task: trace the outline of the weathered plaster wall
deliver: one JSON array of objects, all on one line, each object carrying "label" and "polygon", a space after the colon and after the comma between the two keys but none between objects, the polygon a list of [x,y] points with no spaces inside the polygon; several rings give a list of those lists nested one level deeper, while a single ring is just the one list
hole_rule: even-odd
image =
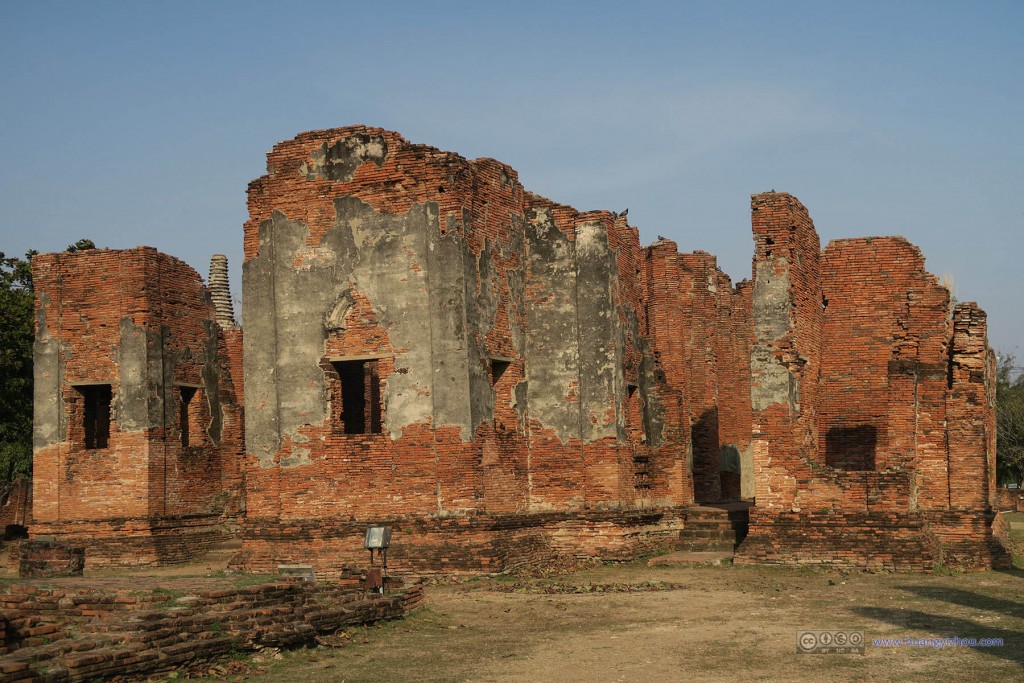
[{"label": "weathered plaster wall", "polygon": [[[357,127],[307,133],[277,145],[268,156],[268,174],[250,184],[244,281],[249,517],[255,540],[247,545],[254,553],[268,552],[272,543],[255,530],[273,520],[517,513],[680,504],[691,500],[679,450],[667,442],[666,380],[648,336],[645,261],[637,230],[611,212],[581,213],[524,191],[513,169],[491,159],[468,161],[457,155],[409,143],[390,131]],[[380,379],[383,434],[346,434],[338,428],[341,388],[331,364],[348,358],[375,358]]]}]

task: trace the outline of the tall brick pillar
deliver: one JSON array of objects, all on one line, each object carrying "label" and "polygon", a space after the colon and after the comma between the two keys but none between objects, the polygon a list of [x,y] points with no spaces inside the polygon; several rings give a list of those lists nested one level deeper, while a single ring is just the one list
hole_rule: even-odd
[{"label": "tall brick pillar", "polygon": [[686,453],[686,462],[681,463],[670,484],[672,499],[687,503],[693,501],[693,476],[689,413],[686,407],[687,349],[689,338],[689,313],[683,310],[680,294],[681,258],[676,243],[665,239],[660,240],[646,249],[646,276],[648,284],[648,318],[649,334],[665,379],[663,394],[666,414],[672,417],[666,421],[666,442],[675,444]]},{"label": "tall brick pillar", "polygon": [[995,488],[995,435],[991,430],[989,416],[993,411],[993,394],[994,380],[990,368],[991,353],[987,343],[987,314],[974,303],[963,303],[954,309],[950,375],[950,389],[947,400],[949,484],[949,508],[984,509],[990,505],[990,497]]},{"label": "tall brick pillar", "polygon": [[821,333],[823,321],[821,300],[820,241],[805,207],[793,196],[781,193],[765,193],[751,197],[752,223],[755,244],[753,308],[754,343],[751,353],[751,396],[756,499],[759,508],[792,508],[796,492],[796,474],[806,469],[811,459],[817,458],[817,434],[815,426]]}]

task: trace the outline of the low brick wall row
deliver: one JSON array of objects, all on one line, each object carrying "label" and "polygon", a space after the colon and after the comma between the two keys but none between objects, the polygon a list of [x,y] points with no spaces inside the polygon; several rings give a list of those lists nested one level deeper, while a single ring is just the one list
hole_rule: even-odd
[{"label": "low brick wall row", "polygon": [[613,510],[513,515],[478,514],[454,517],[359,521],[326,519],[272,520],[249,518],[243,530],[243,550],[236,555],[232,565],[251,572],[269,572],[279,565],[314,562],[317,576],[334,577],[338,567],[367,562],[368,555],[362,544],[366,526],[383,524],[393,528],[388,564],[405,575],[430,576],[500,572],[561,562],[590,559],[623,560],[674,548],[685,522],[686,508],[662,508],[655,510]]},{"label": "low brick wall row", "polygon": [[85,547],[71,547],[51,541],[33,541],[22,541],[19,546],[19,577],[25,578],[34,577],[49,577],[82,575],[85,562]]},{"label": "low brick wall row", "polygon": [[83,681],[109,677],[151,675],[218,660],[230,653],[267,647],[289,647],[311,642],[316,635],[330,633],[346,626],[400,617],[419,603],[423,595],[417,585],[382,596],[346,585],[291,582],[198,592],[180,597],[168,595],[130,595],[92,590],[39,589],[17,584],[7,587],[0,612],[0,629],[4,634],[4,646],[9,653],[0,660],[0,682],[42,680],[49,682]]},{"label": "low brick wall row", "polygon": [[224,540],[228,535],[223,526],[224,518],[220,515],[181,515],[152,518],[122,518],[106,520],[85,520],[54,523],[37,523],[32,526],[32,536],[52,536],[65,545],[87,547],[86,563],[89,568],[120,566],[159,566],[189,562],[202,557],[216,544]]},{"label": "low brick wall row", "polygon": [[740,564],[823,565],[842,568],[882,571],[914,571],[929,572],[940,566],[967,570],[1009,567],[1009,556],[992,533],[993,516],[989,513],[958,510],[905,513],[778,512],[759,510],[755,507],[750,510],[750,532],[736,552],[733,562]]},{"label": "low brick wall row", "polygon": [[1024,511],[1024,490],[1020,489],[1011,489],[1002,487],[995,490],[995,508],[1000,511]]}]

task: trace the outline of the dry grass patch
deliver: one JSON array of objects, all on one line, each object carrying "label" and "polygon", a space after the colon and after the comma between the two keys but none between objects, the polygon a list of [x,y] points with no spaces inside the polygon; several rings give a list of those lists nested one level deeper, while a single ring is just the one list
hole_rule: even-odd
[{"label": "dry grass patch", "polygon": [[[874,575],[759,567],[651,568],[635,563],[595,568],[543,579],[480,579],[456,585],[435,586],[427,592],[427,606],[404,620],[350,632],[344,648],[320,648],[281,653],[278,659],[260,662],[266,673],[246,680],[306,683],[310,681],[739,681],[875,680],[932,681],[950,679],[988,681],[1019,680],[1024,662],[1024,571],[945,575],[884,574]],[[868,644],[866,655],[797,655],[795,637],[799,628],[864,630]],[[923,637],[1004,638],[1003,648],[901,648],[872,646],[874,638]]]}]

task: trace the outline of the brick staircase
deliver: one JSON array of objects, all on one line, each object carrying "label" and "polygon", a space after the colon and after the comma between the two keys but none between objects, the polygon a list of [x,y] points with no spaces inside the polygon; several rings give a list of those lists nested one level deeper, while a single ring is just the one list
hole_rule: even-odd
[{"label": "brick staircase", "polygon": [[740,502],[693,505],[688,509],[684,528],[680,533],[675,552],[651,558],[647,565],[654,567],[663,567],[701,565],[719,565],[732,561],[734,550],[747,535],[750,503]]},{"label": "brick staircase", "polygon": [[678,548],[681,550],[707,552],[718,551],[731,553],[746,536],[748,527],[748,505],[743,503],[728,503],[719,505],[698,505],[691,508],[687,516],[684,530],[680,532]]}]

